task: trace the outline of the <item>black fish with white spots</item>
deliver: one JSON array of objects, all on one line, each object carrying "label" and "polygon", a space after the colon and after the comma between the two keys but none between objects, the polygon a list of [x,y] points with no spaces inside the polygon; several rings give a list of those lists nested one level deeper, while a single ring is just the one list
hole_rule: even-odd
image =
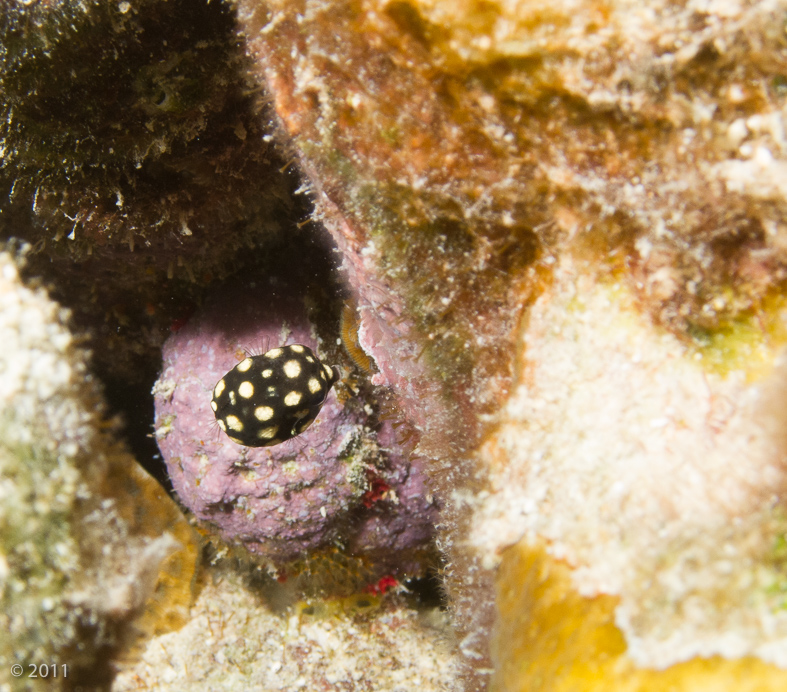
[{"label": "black fish with white spots", "polygon": [[214,388],[211,406],[221,429],[236,443],[249,447],[273,446],[299,435],[311,425],[318,414],[331,388],[339,378],[338,368],[322,364],[309,347],[299,344],[292,344],[271,349],[263,355],[248,357],[223,376]]}]

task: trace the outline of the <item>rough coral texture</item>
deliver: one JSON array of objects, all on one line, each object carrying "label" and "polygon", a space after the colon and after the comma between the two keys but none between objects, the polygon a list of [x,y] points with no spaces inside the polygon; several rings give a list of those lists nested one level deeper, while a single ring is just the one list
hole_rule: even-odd
[{"label": "rough coral texture", "polygon": [[281,444],[264,448],[247,448],[233,442],[216,427],[210,404],[213,387],[223,375],[245,357],[244,348],[266,350],[285,343],[301,343],[319,353],[317,333],[307,317],[303,299],[286,281],[266,279],[238,284],[214,293],[206,307],[165,344],[163,372],[154,389],[156,400],[156,435],[178,498],[200,519],[215,527],[222,537],[280,564],[338,542],[354,554],[377,554],[391,569],[398,551],[425,547],[431,537],[437,509],[425,486],[421,459],[408,455],[398,443],[389,420],[376,425],[369,406],[340,385],[329,394],[315,422],[304,433]]},{"label": "rough coral texture", "polygon": [[[427,467],[438,490],[458,500],[445,511],[441,541],[450,562],[445,574],[469,661],[488,672],[488,627],[493,601],[493,550],[529,531],[579,567],[575,584],[584,594],[627,587],[616,616],[638,665],[659,666],[715,652],[734,657],[749,652],[784,665],[779,608],[781,511],[782,422],[765,402],[780,390],[781,370],[773,365],[784,336],[783,292],[786,201],[783,189],[785,69],[784,6],[777,2],[593,3],[239,0],[239,21],[282,124],[314,188],[317,210],[342,251],[345,271],[358,294],[361,345],[369,351],[434,461]],[[608,281],[621,286],[605,307],[557,301],[547,320],[537,297],[563,295],[567,258],[576,260],[569,283],[595,300]],[[532,311],[543,333],[576,319],[574,365],[527,330]],[[582,327],[620,313],[642,316],[626,321],[617,340]],[[509,424],[510,411],[532,395],[544,397],[537,431],[522,414]],[[652,356],[632,361],[629,379],[616,370],[620,348],[634,354],[638,342],[651,344]],[[631,511],[625,537],[605,521],[621,501]],[[523,517],[480,530],[499,502]],[[590,437],[571,458],[559,445],[580,428]],[[529,392],[524,366],[543,377],[543,392]],[[543,438],[556,453],[535,459],[528,450]],[[641,597],[655,580],[662,600]],[[484,495],[472,481],[492,474]],[[747,382],[747,377],[767,378],[761,390]],[[600,536],[585,527],[605,526]]]},{"label": "rough coral texture", "polygon": [[[269,171],[285,167],[270,156],[264,105],[274,107],[288,159],[307,175],[319,219],[333,236],[359,318],[358,343],[375,361],[373,380],[394,393],[396,422],[413,431],[437,497],[446,503],[439,540],[448,561],[444,575],[465,658],[476,671],[468,687],[493,682],[511,690],[551,679],[552,663],[569,649],[532,647],[542,653],[512,678],[493,675],[516,662],[518,641],[501,635],[526,606],[531,573],[498,561],[511,543],[523,551],[547,550],[537,561],[545,575],[560,557],[572,570],[558,595],[606,624],[597,657],[613,656],[609,690],[632,665],[660,670],[650,679],[665,689],[669,673],[706,655],[756,657],[757,666],[783,665],[784,522],[782,505],[784,297],[785,36],[783,3],[706,0],[595,3],[583,1],[237,0],[243,44],[235,42],[229,6],[156,2],[3,4],[2,9],[2,225],[43,244],[39,267],[62,267],[61,295],[91,295],[70,287],[98,286],[94,319],[105,338],[99,357],[156,348],[172,294],[167,274],[205,288],[215,267],[242,265],[239,246],[268,250],[268,224],[292,218],[288,185]],[[125,241],[135,262],[88,262],[87,253],[114,260]],[[306,248],[308,233],[287,228],[285,241]],[[599,614],[590,607],[594,593],[612,609]],[[488,645],[493,617],[498,619],[494,657]],[[45,219],[58,241],[34,232]],[[149,306],[136,289],[151,286]]]},{"label": "rough coral texture", "polygon": [[[106,653],[128,641],[134,627],[150,632],[181,624],[188,608],[197,552],[190,528],[167,495],[112,438],[103,419],[99,391],[87,372],[86,355],[65,325],[69,315],[41,291],[27,288],[20,282],[16,264],[9,254],[1,253],[0,264],[0,428],[0,626],[5,634],[0,640],[0,684],[5,689],[59,689],[66,684],[103,684],[109,674]],[[58,678],[30,678],[29,664],[67,664],[66,675],[61,667]],[[25,666],[22,677],[11,677],[11,664]]]},{"label": "rough coral texture", "polygon": [[308,606],[286,615],[273,614],[235,575],[210,576],[194,607],[191,621],[182,630],[150,640],[137,662],[124,666],[111,688],[113,692],[129,692],[147,689],[184,692],[210,690],[296,690],[307,689],[424,691],[429,692],[457,690],[459,665],[451,653],[445,619],[439,611],[415,612],[394,601],[370,606],[373,601],[346,603],[316,614]]},{"label": "rough coral texture", "polygon": [[601,594],[620,595],[614,621],[625,635],[630,658],[640,665],[661,668],[698,656],[720,655],[731,658],[753,655],[787,668],[787,614],[784,610],[782,539],[787,528],[778,495],[785,482],[785,363],[774,359],[769,377],[750,382],[740,370],[723,377],[706,372],[701,358],[688,357],[687,347],[669,333],[659,333],[640,315],[628,290],[619,284],[597,285],[568,262],[557,270],[555,284],[537,300],[522,336],[525,347],[518,386],[502,413],[499,427],[481,450],[492,470],[489,494],[472,500],[479,506],[472,540],[494,565],[498,551],[525,536],[529,541],[546,540],[550,554],[568,562],[576,590],[587,598]]},{"label": "rough coral texture", "polygon": [[674,692],[690,692],[700,690],[728,690],[751,692],[775,692],[784,689],[787,673],[752,656],[732,659],[715,656],[692,659],[663,670],[639,667],[627,655],[626,639],[615,623],[617,597],[606,595],[587,598],[578,593],[572,582],[571,568],[563,562],[548,556],[542,547],[525,539],[503,551],[497,577],[497,619],[494,638],[494,668],[490,689],[523,692],[567,692],[571,690],[598,692],[609,690],[635,690],[643,692],[668,689]]}]

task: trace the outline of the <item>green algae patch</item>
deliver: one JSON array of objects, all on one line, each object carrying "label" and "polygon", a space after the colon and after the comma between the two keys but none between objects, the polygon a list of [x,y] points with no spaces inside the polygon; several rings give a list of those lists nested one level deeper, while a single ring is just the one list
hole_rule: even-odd
[{"label": "green algae patch", "polygon": [[781,295],[773,295],[764,301],[762,307],[756,311],[748,310],[731,319],[721,320],[720,326],[713,328],[690,325],[687,330],[691,350],[704,368],[720,376],[725,376],[734,371],[744,371],[750,380],[760,379],[771,372],[775,355],[787,344],[787,328],[784,321],[787,300]]}]

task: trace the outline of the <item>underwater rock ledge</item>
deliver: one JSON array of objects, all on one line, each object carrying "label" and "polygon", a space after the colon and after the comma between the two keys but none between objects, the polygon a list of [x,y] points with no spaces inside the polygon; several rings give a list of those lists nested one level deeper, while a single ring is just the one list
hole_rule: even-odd
[{"label": "underwater rock ledge", "polygon": [[[784,303],[787,202],[780,179],[784,168],[785,48],[783,3],[611,3],[507,3],[237,0],[241,29],[292,149],[312,184],[317,212],[343,253],[343,265],[359,305],[359,341],[379,367],[378,381],[391,386],[406,417],[415,425],[435,492],[446,501],[439,540],[448,561],[445,580],[468,665],[468,687],[523,690],[539,679],[548,689],[569,679],[544,656],[516,670],[516,643],[500,636],[490,659],[490,633],[518,615],[500,611],[502,594],[527,591],[529,572],[495,584],[497,569],[512,544],[538,551],[567,563],[579,596],[619,595],[614,624],[633,669],[662,669],[664,683],[675,681],[679,662],[717,656],[768,661],[751,680],[784,681],[786,657],[781,635],[784,441],[781,353],[786,343]],[[713,657],[708,675],[720,681],[730,669]],[[630,354],[628,378],[616,370],[619,350]],[[610,689],[624,680],[605,668]],[[644,597],[654,583],[662,599]],[[619,527],[613,507],[625,507]]]}]

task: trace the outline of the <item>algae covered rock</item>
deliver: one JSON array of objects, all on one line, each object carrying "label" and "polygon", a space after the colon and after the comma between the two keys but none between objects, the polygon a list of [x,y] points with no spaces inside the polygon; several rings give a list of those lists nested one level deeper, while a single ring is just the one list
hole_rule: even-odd
[{"label": "algae covered rock", "polygon": [[[379,367],[376,379],[392,388],[405,416],[418,430],[434,488],[446,501],[440,543],[447,550],[446,587],[453,602],[463,650],[479,688],[488,683],[491,622],[504,634],[518,613],[501,612],[499,598],[523,608],[529,577],[514,570],[495,587],[497,565],[508,546],[520,544],[569,562],[573,588],[587,599],[614,594],[615,646],[598,648],[598,659],[622,652],[636,669],[664,669],[664,687],[674,666],[703,657],[754,658],[778,681],[786,664],[782,625],[784,444],[783,377],[785,257],[784,130],[784,7],[779,3],[614,3],[390,2],[239,0],[239,19],[259,76],[314,188],[316,205],[343,256],[343,265],[359,305],[359,342]],[[524,670],[492,677],[500,689],[525,689],[537,679],[558,685],[547,649]],[[502,633],[494,656],[496,671],[516,668],[516,644]],[[626,684],[612,668],[607,682]]]},{"label": "algae covered rock", "polygon": [[[103,406],[97,385],[88,374],[85,353],[67,327],[68,314],[39,289],[26,288],[20,281],[15,260],[6,252],[0,254],[0,334],[3,346],[0,362],[0,613],[0,682],[12,689],[51,689],[73,683],[104,684],[111,674],[109,654],[133,639],[135,627],[155,631],[182,623],[188,607],[197,551],[191,530],[171,500],[111,436],[111,425],[102,416]],[[50,665],[48,674],[32,678],[30,665]],[[12,677],[12,665],[22,666],[22,675]]]},{"label": "algae covered rock", "polygon": [[[781,3],[703,2],[457,2],[358,0],[240,0],[234,5],[178,3],[32,3],[3,7],[2,222],[10,234],[13,219],[63,277],[60,292],[96,296],[104,357],[157,349],[169,312],[208,287],[214,277],[246,261],[239,249],[270,250],[266,235],[284,218],[282,242],[299,251],[310,242],[289,224],[298,208],[286,172],[300,166],[317,213],[341,256],[352,356],[375,386],[386,388],[393,419],[404,426],[441,508],[439,542],[447,560],[443,573],[470,687],[569,689],[593,678],[613,689],[699,684],[779,686],[787,668],[784,609],[785,349],[785,72],[784,8]],[[214,335],[196,333],[167,352],[183,357],[177,387],[201,370],[181,412],[182,446],[168,458],[183,497],[228,524],[219,530],[243,540],[243,522],[278,510],[241,455],[202,464],[198,395],[206,408],[217,373],[198,362]],[[337,474],[322,506],[307,495],[313,476],[294,476],[283,514],[268,534],[283,538],[276,550],[306,550],[345,533],[337,518],[346,508],[378,511],[374,540],[396,523],[393,505],[362,506],[368,479]],[[163,445],[177,438],[178,421],[168,413],[157,422]],[[420,504],[408,515],[419,532],[433,508]],[[337,416],[327,416],[319,443],[330,449]],[[306,322],[298,328],[314,347],[330,329],[312,334]],[[157,391],[162,407],[174,390],[164,377]],[[104,295],[102,279],[119,266],[119,279]],[[180,278],[196,287],[179,293],[166,282]],[[271,155],[273,136],[288,152],[280,161]],[[368,412],[361,406],[351,424],[365,428]],[[303,514],[307,536],[287,521]],[[278,479],[295,467],[286,463],[270,472]],[[282,332],[279,318],[259,333]],[[97,70],[84,66],[95,47]],[[394,530],[378,546],[407,535]],[[74,116],[64,128],[57,112]]]},{"label": "algae covered rock", "polygon": [[579,594],[572,583],[571,570],[566,564],[547,555],[543,548],[523,542],[503,552],[498,576],[497,605],[499,612],[493,641],[495,669],[491,679],[491,689],[541,692],[579,689],[590,692],[606,690],[635,690],[643,692],[667,689],[682,692],[713,689],[776,692],[784,688],[785,672],[754,657],[728,659],[718,656],[692,659],[663,670],[636,666],[626,654],[626,640],[615,624],[616,597],[607,595],[587,598]]},{"label": "algae covered rock", "polygon": [[56,299],[73,310],[75,322],[93,337],[96,367],[113,377],[138,378],[154,362],[171,323],[186,314],[210,279],[233,272],[250,248],[260,248],[278,237],[289,221],[300,216],[293,193],[298,180],[285,170],[269,134],[264,108],[257,108],[228,5],[220,2],[158,1],[104,3],[60,0],[55,2],[3,3],[0,15],[0,237],[22,237],[32,245],[27,272],[53,281]]},{"label": "algae covered rock", "polygon": [[[499,426],[479,450],[490,467],[490,490],[471,499],[475,511],[470,540],[490,567],[501,563],[497,580],[496,679],[499,689],[564,689],[593,674],[603,688],[650,689],[669,684],[679,689],[735,678],[755,689],[780,689],[787,679],[787,624],[783,599],[785,522],[780,496],[785,480],[785,373],[783,347],[759,343],[761,360],[750,358],[751,370],[718,373],[708,358],[642,318],[630,292],[618,283],[598,283],[565,259],[555,273],[556,282],[535,303],[524,330],[519,386],[501,413]],[[571,631],[556,664],[547,651],[560,632]]]}]

